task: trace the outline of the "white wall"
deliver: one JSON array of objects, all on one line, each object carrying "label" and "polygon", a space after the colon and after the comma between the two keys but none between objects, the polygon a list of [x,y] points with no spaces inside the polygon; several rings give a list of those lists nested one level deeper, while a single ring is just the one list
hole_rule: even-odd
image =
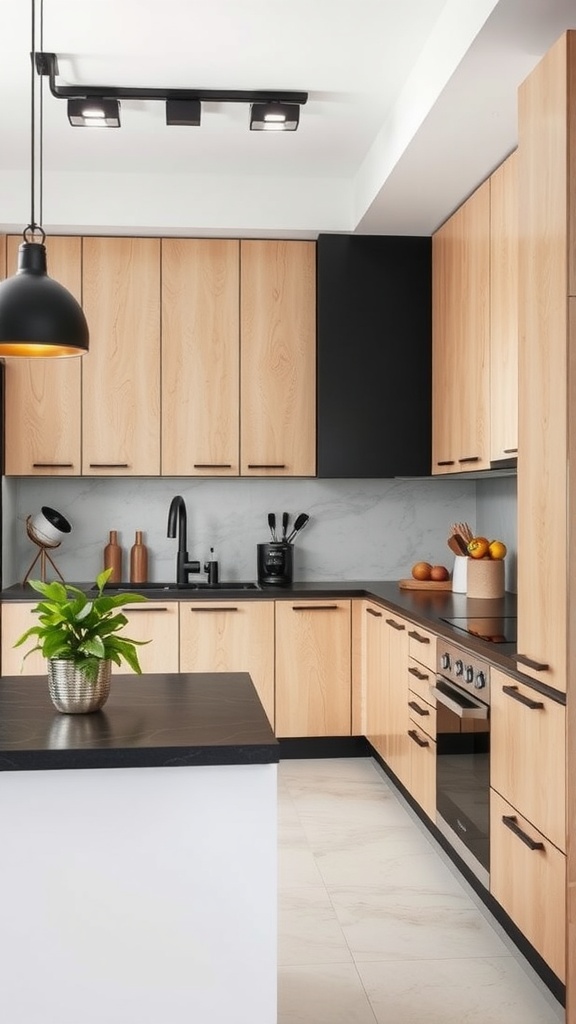
[{"label": "white wall", "polygon": [[126,554],[124,578],[128,579],[127,553],[134,540],[135,529],[143,530],[150,553],[150,580],[174,581],[177,543],[166,537],[168,507],[173,494],[182,494],[188,507],[188,544],[190,556],[204,562],[212,545],[220,561],[220,579],[253,580],[256,576],[256,543],[268,540],[267,512],[288,510],[293,518],[299,511],[307,511],[312,519],[295,543],[295,581],[399,579],[410,574],[412,563],[422,559],[452,567],[453,558],[446,544],[450,523],[466,519],[476,528],[476,481],[463,480],[394,480],[146,479],[53,479],[12,478],[5,480],[3,586],[21,581],[37,550],[26,536],[25,519],[46,504],[67,516],[74,530],[52,556],[68,581],[91,581],[102,568],[102,552],[110,529],[117,529]]}]

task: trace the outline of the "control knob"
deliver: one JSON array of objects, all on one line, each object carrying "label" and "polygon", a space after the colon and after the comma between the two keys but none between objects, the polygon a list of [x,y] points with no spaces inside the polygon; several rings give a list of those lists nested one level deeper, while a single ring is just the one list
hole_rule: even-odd
[{"label": "control knob", "polygon": [[481,670],[477,672],[475,680],[475,689],[483,689],[486,685],[486,675],[484,671]]},{"label": "control knob", "polygon": [[450,655],[447,653],[443,653],[441,656],[441,667],[444,669],[449,669],[451,665]]},{"label": "control knob", "polygon": [[474,670],[472,665],[467,665],[465,668],[464,678],[466,683],[472,683],[474,680]]},{"label": "control knob", "polygon": [[464,668],[463,663],[461,659],[457,659],[455,663],[455,672],[456,676],[461,676],[463,673]]}]

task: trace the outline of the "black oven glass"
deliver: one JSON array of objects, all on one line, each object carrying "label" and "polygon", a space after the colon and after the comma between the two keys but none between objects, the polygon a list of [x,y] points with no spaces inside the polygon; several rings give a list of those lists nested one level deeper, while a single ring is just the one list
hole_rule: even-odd
[{"label": "black oven glass", "polygon": [[462,617],[446,618],[442,620],[457,630],[470,635],[475,636],[487,642],[498,644],[515,644],[517,640],[517,618],[510,616],[494,616],[490,617],[476,616],[464,616]]},{"label": "black oven glass", "polygon": [[489,821],[490,817],[489,800],[490,771],[489,766],[489,720],[462,720],[447,708],[438,703],[437,756],[437,813],[462,842],[476,861],[489,873]]}]

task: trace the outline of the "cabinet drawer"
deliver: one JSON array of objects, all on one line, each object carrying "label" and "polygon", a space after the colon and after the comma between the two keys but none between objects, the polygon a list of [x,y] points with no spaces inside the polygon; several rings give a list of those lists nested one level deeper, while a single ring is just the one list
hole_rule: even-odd
[{"label": "cabinet drawer", "polygon": [[562,981],[565,977],[565,906],[566,860],[564,855],[495,791],[491,789],[491,866],[490,890],[493,895],[554,972]]},{"label": "cabinet drawer", "polygon": [[408,730],[408,739],[410,770],[410,790],[411,794],[428,816],[434,821],[436,810],[436,743],[417,725],[411,721]]},{"label": "cabinet drawer", "polygon": [[434,673],[436,669],[436,646],[437,638],[435,634],[418,626],[410,625],[408,630],[409,646],[409,656],[428,668]]},{"label": "cabinet drawer", "polygon": [[436,698],[431,694],[430,689],[435,684],[435,672],[410,658],[408,666],[408,683],[409,689],[415,693],[423,700],[435,707],[436,703]]},{"label": "cabinet drawer", "polygon": [[436,708],[427,701],[422,699],[421,695],[411,689],[408,695],[408,710],[410,720],[431,738],[436,740]]},{"label": "cabinet drawer", "polygon": [[515,807],[560,849],[566,851],[565,766],[566,747],[565,734],[566,707],[496,670],[491,672],[491,786]]}]

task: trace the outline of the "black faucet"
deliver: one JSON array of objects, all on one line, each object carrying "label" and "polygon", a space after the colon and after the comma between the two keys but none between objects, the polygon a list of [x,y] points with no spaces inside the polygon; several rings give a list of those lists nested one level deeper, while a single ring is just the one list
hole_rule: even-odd
[{"label": "black faucet", "polygon": [[189,573],[200,572],[200,561],[189,561],[187,546],[187,514],[185,501],[181,495],[175,495],[171,502],[168,515],[167,534],[168,538],[175,538],[178,530],[178,547],[176,581],[178,585],[186,585],[189,581]]}]

